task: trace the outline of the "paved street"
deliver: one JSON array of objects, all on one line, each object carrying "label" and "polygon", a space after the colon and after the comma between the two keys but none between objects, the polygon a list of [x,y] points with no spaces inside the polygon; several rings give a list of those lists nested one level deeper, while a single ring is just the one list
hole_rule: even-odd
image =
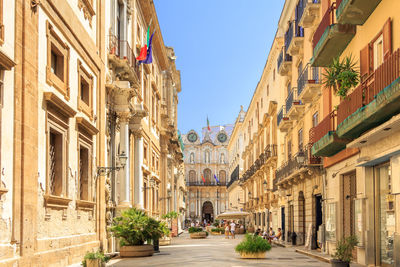
[{"label": "paved street", "polygon": [[190,239],[188,234],[184,234],[179,237],[173,239],[173,244],[169,246],[160,247],[160,252],[149,258],[140,258],[116,259],[109,262],[108,266],[116,267],[141,266],[182,266],[223,267],[227,266],[231,267],[254,266],[302,266],[306,267],[319,266],[329,266],[331,265],[295,252],[293,249],[274,246],[267,254],[266,260],[248,260],[240,259],[239,255],[234,250],[234,246],[244,237],[242,236],[234,240],[227,240],[222,236],[210,236],[206,239]]}]

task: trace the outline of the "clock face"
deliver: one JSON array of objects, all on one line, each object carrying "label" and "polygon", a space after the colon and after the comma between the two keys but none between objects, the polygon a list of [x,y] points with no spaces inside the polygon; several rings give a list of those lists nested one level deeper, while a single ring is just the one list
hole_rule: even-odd
[{"label": "clock face", "polygon": [[192,143],[197,141],[197,134],[192,132],[193,133],[189,133],[187,137],[190,142],[192,142]]},{"label": "clock face", "polygon": [[218,138],[217,136],[219,142],[224,143],[227,139],[227,138],[226,134],[222,133],[218,134]]}]

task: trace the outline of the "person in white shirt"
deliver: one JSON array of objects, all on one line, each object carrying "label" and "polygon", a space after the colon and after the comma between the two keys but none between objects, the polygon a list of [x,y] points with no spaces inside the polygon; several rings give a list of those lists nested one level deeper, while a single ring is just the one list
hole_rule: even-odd
[{"label": "person in white shirt", "polygon": [[235,239],[235,228],[236,226],[234,222],[233,221],[230,225],[231,234],[233,239]]}]

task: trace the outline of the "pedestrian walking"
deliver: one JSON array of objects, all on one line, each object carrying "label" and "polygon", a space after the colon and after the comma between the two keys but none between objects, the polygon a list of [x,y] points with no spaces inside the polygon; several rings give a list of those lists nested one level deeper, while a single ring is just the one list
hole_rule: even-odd
[{"label": "pedestrian walking", "polygon": [[226,222],[225,227],[225,239],[229,239],[229,233],[230,229],[229,224],[230,223]]},{"label": "pedestrian walking", "polygon": [[235,230],[236,226],[234,222],[232,220],[232,223],[230,225],[230,232],[231,230],[232,239],[235,239]]}]

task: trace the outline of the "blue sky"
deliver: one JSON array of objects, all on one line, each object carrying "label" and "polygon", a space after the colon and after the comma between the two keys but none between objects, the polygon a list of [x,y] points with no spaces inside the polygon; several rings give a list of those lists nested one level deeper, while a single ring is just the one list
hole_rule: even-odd
[{"label": "blue sky", "polygon": [[242,104],[246,110],[249,104],[254,90],[261,76],[276,30],[284,0],[154,0],[155,5],[165,44],[174,47],[177,58],[176,63],[181,72],[182,91],[179,95],[178,114],[178,127],[183,134],[193,129],[200,133],[202,127],[206,126],[207,114],[211,125],[234,123]]}]

